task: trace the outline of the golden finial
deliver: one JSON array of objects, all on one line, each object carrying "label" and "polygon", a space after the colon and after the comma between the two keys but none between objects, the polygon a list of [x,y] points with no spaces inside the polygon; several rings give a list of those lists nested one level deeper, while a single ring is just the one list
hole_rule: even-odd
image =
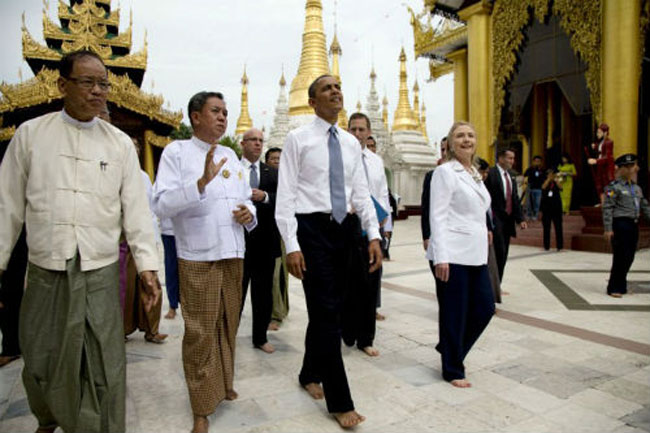
[{"label": "golden finial", "polygon": [[322,14],[322,5],[321,0],[306,0],[304,28],[302,36],[302,48],[300,62],[297,73],[292,82],[289,97],[289,112],[291,116],[307,114],[313,114],[313,109],[309,106],[308,101],[307,89],[312,82],[321,75],[328,74],[330,70],[327,57],[326,40],[323,27]]},{"label": "golden finial", "polygon": [[249,81],[246,72],[246,66],[245,64],[243,75],[241,79],[241,84],[245,86],[249,83]]},{"label": "golden finial", "polygon": [[421,128],[421,132],[424,137],[428,142],[428,137],[426,123],[426,108],[424,102],[422,102],[421,111],[420,122]]},{"label": "golden finial", "polygon": [[422,127],[420,119],[420,115],[419,92],[419,87],[418,82],[416,77],[416,79],[413,88],[414,95],[413,106],[413,111],[414,119],[420,130],[422,129]]},{"label": "golden finial", "polygon": [[244,70],[243,75],[241,79],[242,88],[241,95],[241,105],[240,114],[237,123],[235,133],[237,135],[241,135],[249,129],[253,127],[253,123],[249,113],[248,106],[248,92],[247,87],[249,83],[249,80],[246,73],[246,65],[244,65]]},{"label": "golden finial", "polygon": [[374,66],[373,64],[371,71],[370,76],[369,76],[372,81],[374,82],[377,76],[375,72]]},{"label": "golden finial", "polygon": [[400,82],[399,87],[399,97],[397,107],[394,116],[393,129],[394,131],[405,130],[411,130],[415,131],[419,130],[419,126],[416,120],[410,104],[407,83],[406,56],[404,48],[402,47],[399,57],[400,67],[400,73],[399,78]]},{"label": "golden finial", "polygon": [[284,68],[282,64],[282,73],[281,78],[279,83],[281,87],[282,87],[286,86],[286,82],[284,74]]}]

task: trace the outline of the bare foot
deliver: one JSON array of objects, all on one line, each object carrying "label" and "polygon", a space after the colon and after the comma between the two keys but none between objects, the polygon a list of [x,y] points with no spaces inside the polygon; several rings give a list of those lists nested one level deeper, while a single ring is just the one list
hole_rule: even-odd
[{"label": "bare foot", "polygon": [[378,321],[382,321],[386,319],[386,316],[385,316],[378,312],[376,312],[376,320]]},{"label": "bare foot", "polygon": [[612,293],[608,295],[615,298],[622,298],[623,295],[620,293]]},{"label": "bare foot", "polygon": [[208,432],[209,424],[207,417],[194,415],[194,425],[192,430],[191,433],[206,433]]},{"label": "bare foot", "polygon": [[232,401],[238,398],[238,393],[234,390],[230,389],[232,390],[227,390],[225,399],[229,401]]},{"label": "bare foot", "polygon": [[148,342],[156,344],[163,344],[168,335],[159,333],[155,335],[145,335],[145,340]]},{"label": "bare foot", "polygon": [[469,382],[465,379],[455,379],[457,380],[453,380],[450,382],[454,387],[463,388],[468,388],[472,386],[470,382]]},{"label": "bare foot", "polygon": [[276,351],[275,350],[275,349],[273,345],[272,345],[268,342],[267,342],[260,346],[254,346],[257,348],[265,352],[266,353],[270,354]]},{"label": "bare foot", "polygon": [[309,394],[313,399],[319,400],[324,398],[324,393],[323,389],[321,385],[316,383],[309,383],[305,385],[303,385],[303,387]]},{"label": "bare foot", "polygon": [[365,421],[365,417],[356,412],[357,411],[352,410],[352,411],[337,413],[332,413],[336,420],[342,428],[350,428],[355,426],[359,424],[364,421]]},{"label": "bare foot", "polygon": [[3,367],[7,365],[13,361],[19,359],[20,357],[20,355],[13,355],[11,356],[0,356],[0,367]]},{"label": "bare foot", "polygon": [[374,357],[379,356],[379,351],[372,346],[367,346],[362,349],[363,353],[364,352],[369,356]]},{"label": "bare foot", "polygon": [[502,296],[506,296],[511,294],[510,293],[506,291],[503,291],[502,289],[501,294]]},{"label": "bare foot", "polygon": [[176,316],[176,309],[170,309],[166,314],[164,317],[166,319],[170,319],[170,320],[175,318]]},{"label": "bare foot", "polygon": [[268,327],[268,330],[272,331],[276,331],[280,329],[280,325],[279,323],[275,321],[271,321]]}]

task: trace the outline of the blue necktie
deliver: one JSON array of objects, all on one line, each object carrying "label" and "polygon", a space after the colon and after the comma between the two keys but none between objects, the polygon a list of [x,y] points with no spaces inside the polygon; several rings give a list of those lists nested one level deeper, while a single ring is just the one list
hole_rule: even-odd
[{"label": "blue necktie", "polygon": [[340,224],[347,215],[344,172],[341,148],[339,141],[336,135],[337,133],[335,126],[331,126],[329,130],[328,148],[329,152],[329,171],[330,191],[332,210],[332,215],[336,222]]},{"label": "blue necktie", "polygon": [[250,172],[249,183],[251,188],[258,188],[259,184],[258,173],[257,175],[256,165],[252,163]]}]

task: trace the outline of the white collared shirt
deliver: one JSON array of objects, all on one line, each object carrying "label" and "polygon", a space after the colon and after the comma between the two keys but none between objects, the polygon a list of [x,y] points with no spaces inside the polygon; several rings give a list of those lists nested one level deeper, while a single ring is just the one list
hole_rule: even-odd
[{"label": "white collared shirt", "polygon": [[[245,177],[250,186],[250,177],[251,167],[254,165],[256,168],[258,179],[258,185],[257,189],[259,189],[259,184],[261,181],[261,177],[260,168],[261,166],[259,158],[255,163],[251,163],[246,157],[242,157],[241,162],[244,169]],[[269,203],[269,197],[268,193],[264,190],[265,197],[262,203]]]},{"label": "white collared shirt", "polygon": [[376,199],[388,214],[385,222],[383,226],[384,231],[392,232],[392,227],[391,208],[389,199],[387,183],[383,161],[380,157],[366,147],[362,152],[362,158],[364,159],[368,172],[368,181],[370,194]]},{"label": "white collared shirt", "polygon": [[[207,184],[203,193],[199,193],[197,181],[203,174],[206,156],[211,145],[193,136],[192,139],[175,141],[166,146],[161,158],[157,177],[154,185],[153,204],[154,212],[161,218],[171,218],[179,258],[195,261],[215,261],[232,258],[243,258],[245,251],[244,227],[234,219],[232,212],[241,204],[246,205],[254,217],[257,211],[250,200],[251,190],[244,176],[244,169],[233,150],[218,144],[214,153],[215,164],[225,157],[228,159],[213,180]],[[250,232],[258,223],[255,218],[245,226]]]},{"label": "white collared shirt", "polygon": [[132,250],[139,272],[158,269],[158,256],[138,160],[133,143],[127,135],[108,123],[96,118],[88,122],[80,122],[62,111],[47,114],[24,122],[17,130],[8,147],[0,169],[0,270],[5,268],[24,222],[26,223],[30,262],[49,270],[65,270],[66,261],[79,252],[82,271],[97,269],[118,261],[120,235],[123,231]]},{"label": "white collared shirt", "polygon": [[[297,238],[297,225],[296,214],[308,214],[318,212],[328,213],[332,212],[329,183],[329,152],[328,147],[329,129],[332,125],[317,116],[311,123],[295,129],[287,135],[281,156],[275,216],[277,225],[286,246],[287,253],[300,250]],[[355,209],[360,218],[362,227],[367,233],[370,240],[380,238],[375,208],[371,200],[364,170],[361,160],[361,148],[357,138],[337,126],[337,136],[340,144],[344,168],[346,202],[348,212]]]},{"label": "white collared shirt", "polygon": [[431,236],[426,256],[430,260],[435,264],[446,263],[475,266],[487,264],[488,252],[488,245],[486,217],[486,213],[491,204],[491,198],[487,190],[474,167],[471,175],[458,160],[452,160],[437,167],[432,176],[430,195],[430,218]]}]

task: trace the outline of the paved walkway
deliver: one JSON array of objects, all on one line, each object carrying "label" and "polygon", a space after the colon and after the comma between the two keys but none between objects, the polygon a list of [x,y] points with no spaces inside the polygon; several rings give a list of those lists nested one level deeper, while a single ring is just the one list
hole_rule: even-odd
[{"label": "paved walkway", "polygon": [[[398,221],[391,253],[393,260],[385,264],[381,311],[388,319],[378,323],[376,345],[382,355],[372,359],[356,349],[344,348],[344,356],[355,404],[368,420],[355,430],[361,432],[650,432],[650,250],[638,252],[630,278],[635,293],[619,300],[604,295],[611,255],[568,251],[548,253],[535,248],[512,246],[503,287],[509,292],[488,328],[466,360],[468,379],[474,384],[472,389],[456,389],[440,379],[440,358],[434,348],[437,341],[437,309],[433,280],[424,258],[419,235],[419,218]],[[271,356],[251,347],[250,304],[246,308],[238,339],[235,386],[240,399],[222,404],[210,419],[212,432],[340,432],[340,428],[327,413],[323,402],[312,401],[298,385],[297,376],[302,359],[306,314],[300,282],[292,279],[290,289],[291,313],[280,331],[270,333],[270,340],[278,350]],[[134,334],[127,344],[128,367],[127,425],[130,432],[186,432],[191,426],[191,415],[181,362],[182,318],[162,321],[161,331],[171,334],[166,345],[145,344],[142,334]],[[36,421],[30,414],[20,378],[22,360],[0,370],[0,432],[35,431]]]}]

